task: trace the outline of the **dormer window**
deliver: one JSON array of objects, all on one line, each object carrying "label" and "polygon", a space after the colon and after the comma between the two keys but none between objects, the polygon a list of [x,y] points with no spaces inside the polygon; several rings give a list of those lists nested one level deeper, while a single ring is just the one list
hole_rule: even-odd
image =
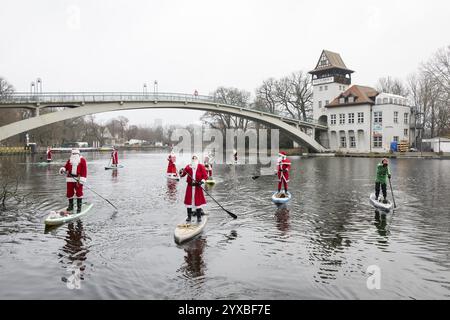
[{"label": "dormer window", "polygon": [[387,104],[388,103],[388,99],[387,98],[383,98],[383,104]]},{"label": "dormer window", "polygon": [[340,104],[344,104],[345,103],[345,99],[346,98],[343,97],[339,98],[339,102]]},{"label": "dormer window", "polygon": [[349,96],[348,99],[348,103],[353,103],[354,101],[354,97],[353,96]]}]

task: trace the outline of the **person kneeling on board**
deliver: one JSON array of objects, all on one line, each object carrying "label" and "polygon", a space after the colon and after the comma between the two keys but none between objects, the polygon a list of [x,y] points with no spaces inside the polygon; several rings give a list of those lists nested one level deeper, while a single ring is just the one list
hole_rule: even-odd
[{"label": "person kneeling on board", "polygon": [[113,167],[117,167],[118,165],[118,152],[117,147],[113,147],[113,150],[111,154],[111,162]]},{"label": "person kneeling on board", "polygon": [[201,185],[205,183],[205,181],[208,177],[205,167],[201,164],[200,164],[197,156],[193,154],[191,164],[180,170],[180,177],[183,177],[187,175],[187,185],[184,203],[187,208],[187,217],[186,222],[190,222],[193,210],[196,210],[197,222],[201,222],[201,215],[204,215],[202,208],[206,203],[206,200]]},{"label": "person kneeling on board", "polygon": [[375,198],[378,202],[378,198],[380,193],[380,186],[382,191],[383,197],[383,203],[387,203],[387,178],[391,179],[391,174],[390,170],[388,166],[388,161],[385,157],[380,164],[377,165],[376,175],[375,190]]},{"label": "person kneeling on board", "polygon": [[208,155],[205,156],[204,161],[204,165],[208,176],[208,180],[212,180],[213,171],[212,166],[213,157],[212,156],[209,152]]},{"label": "person kneeling on board", "polygon": [[291,163],[289,159],[288,160],[285,152],[280,152],[279,155],[279,159],[278,157],[277,164],[276,173],[278,177],[278,194],[280,194],[281,188],[283,184],[284,189],[284,193],[286,194],[288,190],[289,175],[289,171],[291,167]]},{"label": "person kneeling on board", "polygon": [[67,198],[69,199],[69,205],[67,210],[70,214],[73,210],[74,206],[74,195],[77,199],[77,213],[81,212],[82,205],[83,191],[83,183],[85,183],[87,178],[87,163],[84,157],[80,156],[80,151],[77,149],[72,149],[71,155],[65,166],[60,168],[59,173],[62,175],[66,173]]}]

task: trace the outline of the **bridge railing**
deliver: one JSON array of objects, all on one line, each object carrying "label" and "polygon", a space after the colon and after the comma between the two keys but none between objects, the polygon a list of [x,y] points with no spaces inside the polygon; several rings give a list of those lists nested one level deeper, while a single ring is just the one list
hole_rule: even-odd
[{"label": "bridge railing", "polygon": [[[84,103],[121,102],[156,102],[160,101],[169,102],[200,102],[218,104],[222,104],[222,102],[212,96],[177,93],[163,93],[125,92],[50,92],[35,94],[16,92],[0,99],[0,104],[7,105],[15,104],[24,105],[29,104],[33,105],[40,104],[51,104],[55,105],[62,104],[71,104],[78,105]],[[324,124],[312,119],[308,119],[307,121],[290,118],[289,116],[278,115],[252,109],[251,110],[259,113],[277,117],[283,120],[295,123],[301,123],[324,127]],[[231,106],[237,109],[250,109],[236,106]]]}]

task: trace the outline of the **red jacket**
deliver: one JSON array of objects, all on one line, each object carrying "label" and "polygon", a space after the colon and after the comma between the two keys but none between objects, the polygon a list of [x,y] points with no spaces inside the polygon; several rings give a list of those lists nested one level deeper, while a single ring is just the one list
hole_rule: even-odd
[{"label": "red jacket", "polygon": [[[189,165],[184,168],[182,172],[181,177],[188,175],[186,181],[187,181],[187,185],[185,197],[184,204],[189,207],[195,206],[196,207],[200,207],[206,204],[206,200],[201,186],[192,186],[193,168]],[[195,173],[194,177],[197,182],[206,180],[208,177],[205,167],[201,164],[198,164]],[[194,194],[192,193],[194,189]]]},{"label": "red jacket", "polygon": [[289,171],[291,167],[291,163],[289,159],[285,159],[280,161],[277,166],[277,174],[279,181],[282,181],[283,178],[286,182],[289,182]]},{"label": "red jacket", "polygon": [[47,152],[47,160],[52,160],[52,151],[51,150],[47,150],[46,154]]},{"label": "red jacket", "polygon": [[117,166],[118,162],[118,151],[116,150],[114,150],[111,155],[112,159],[112,164],[116,164]]},{"label": "red jacket", "polygon": [[76,175],[82,184],[86,182],[87,176],[87,163],[85,159],[81,156],[80,157],[80,161],[76,168],[73,168],[69,158],[64,167],[67,173],[66,182],[78,182],[73,178],[70,176],[73,175],[72,169],[75,169]]}]

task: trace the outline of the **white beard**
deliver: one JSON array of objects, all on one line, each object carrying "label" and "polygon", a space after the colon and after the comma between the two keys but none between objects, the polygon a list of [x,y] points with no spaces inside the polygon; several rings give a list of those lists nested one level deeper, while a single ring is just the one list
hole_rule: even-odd
[{"label": "white beard", "polygon": [[198,165],[198,161],[192,161],[191,164],[192,169],[195,170],[196,170]]},{"label": "white beard", "polygon": [[80,160],[81,156],[76,154],[75,155],[71,155],[70,160],[69,160],[72,166],[71,174],[76,176],[77,174],[77,167],[80,162]]}]

